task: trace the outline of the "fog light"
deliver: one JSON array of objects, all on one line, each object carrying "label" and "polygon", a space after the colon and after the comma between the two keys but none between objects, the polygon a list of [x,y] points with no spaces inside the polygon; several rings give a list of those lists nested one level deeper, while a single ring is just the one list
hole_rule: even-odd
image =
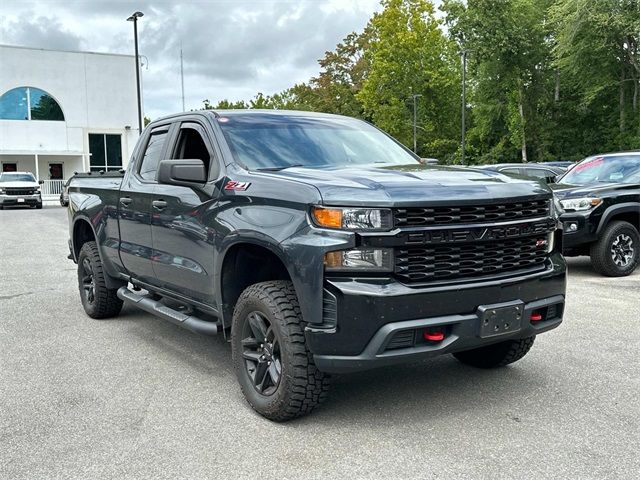
[{"label": "fog light", "polygon": [[574,232],[578,230],[578,223],[576,222],[565,222],[564,225],[564,230],[569,233],[570,233]]}]

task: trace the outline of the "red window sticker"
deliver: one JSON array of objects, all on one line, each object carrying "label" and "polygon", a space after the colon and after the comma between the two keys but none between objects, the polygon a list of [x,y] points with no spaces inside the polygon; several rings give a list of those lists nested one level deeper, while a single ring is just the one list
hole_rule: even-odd
[{"label": "red window sticker", "polygon": [[602,164],[604,160],[604,157],[597,157],[587,162],[581,164],[575,167],[573,170],[578,171],[582,171]]},{"label": "red window sticker", "polygon": [[239,182],[230,180],[225,184],[224,189],[225,190],[242,191],[246,191],[252,183],[248,182]]}]

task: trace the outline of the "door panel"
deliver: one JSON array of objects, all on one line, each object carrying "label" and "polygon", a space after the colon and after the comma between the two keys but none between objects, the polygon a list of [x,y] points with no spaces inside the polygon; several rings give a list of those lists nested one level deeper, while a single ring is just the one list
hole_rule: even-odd
[{"label": "door panel", "polygon": [[[145,149],[141,153],[141,158],[125,176],[122,184],[118,201],[118,213],[120,232],[120,254],[123,265],[133,277],[153,285],[157,284],[153,268],[153,250],[151,226],[152,203],[157,188],[154,173],[157,169],[158,162],[164,158],[169,130],[168,126],[155,129],[147,136]],[[139,172],[144,172],[144,178]]]},{"label": "door panel", "polygon": [[[197,188],[169,185],[159,185],[154,201],[161,202],[152,214],[152,230],[154,253],[154,271],[160,286],[175,292],[185,294],[198,301],[215,307],[213,278],[214,280],[215,231],[212,227],[217,205],[216,199],[219,192],[208,188]],[[208,173],[215,174],[218,170],[217,162],[214,158],[205,131],[196,123],[183,123],[177,136],[175,147],[170,150],[172,159],[201,159],[209,169]],[[216,172],[210,172],[211,168],[215,168]]]}]

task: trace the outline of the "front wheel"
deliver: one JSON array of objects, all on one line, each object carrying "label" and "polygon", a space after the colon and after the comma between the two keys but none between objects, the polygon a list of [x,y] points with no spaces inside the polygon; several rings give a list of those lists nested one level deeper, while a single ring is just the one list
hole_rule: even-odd
[{"label": "front wheel", "polygon": [[463,363],[474,367],[487,369],[504,366],[517,361],[524,357],[529,351],[533,345],[536,336],[533,336],[522,339],[514,340],[510,340],[487,346],[475,349],[453,353],[454,357]]},{"label": "front wheel", "polygon": [[630,223],[623,221],[614,221],[607,226],[602,233],[598,241],[591,246],[590,255],[593,268],[602,275],[613,277],[627,276],[635,270],[640,260],[640,235],[635,227]]},{"label": "front wheel", "polygon": [[242,293],[235,307],[231,332],[231,342],[234,369],[244,395],[253,409],[270,420],[283,421],[308,414],[327,397],[330,378],[318,370],[313,361],[313,357],[306,345],[302,317],[296,294],[291,281],[269,281],[250,286]]}]

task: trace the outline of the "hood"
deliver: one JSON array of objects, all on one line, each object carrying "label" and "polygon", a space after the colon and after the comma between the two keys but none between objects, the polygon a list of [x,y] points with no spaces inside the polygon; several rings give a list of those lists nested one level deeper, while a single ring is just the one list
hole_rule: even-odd
[{"label": "hood", "polygon": [[594,183],[596,184],[584,185],[558,184],[551,184],[550,187],[559,199],[586,197],[598,197],[607,196],[608,193],[614,194],[621,191],[628,190],[634,190],[638,188],[637,184],[603,183]]},{"label": "hood", "polygon": [[12,182],[1,182],[0,184],[0,188],[33,188],[41,186],[36,182],[20,181],[14,181]]},{"label": "hood", "polygon": [[461,167],[450,167],[423,165],[409,165],[405,166],[315,169],[296,167],[268,174],[313,185],[319,190],[325,205],[346,206],[407,206],[425,204],[448,204],[455,202],[471,204],[477,202],[495,203],[512,198],[523,199],[525,198],[550,197],[550,190],[544,185],[535,181],[516,179],[491,171],[482,171]]}]

